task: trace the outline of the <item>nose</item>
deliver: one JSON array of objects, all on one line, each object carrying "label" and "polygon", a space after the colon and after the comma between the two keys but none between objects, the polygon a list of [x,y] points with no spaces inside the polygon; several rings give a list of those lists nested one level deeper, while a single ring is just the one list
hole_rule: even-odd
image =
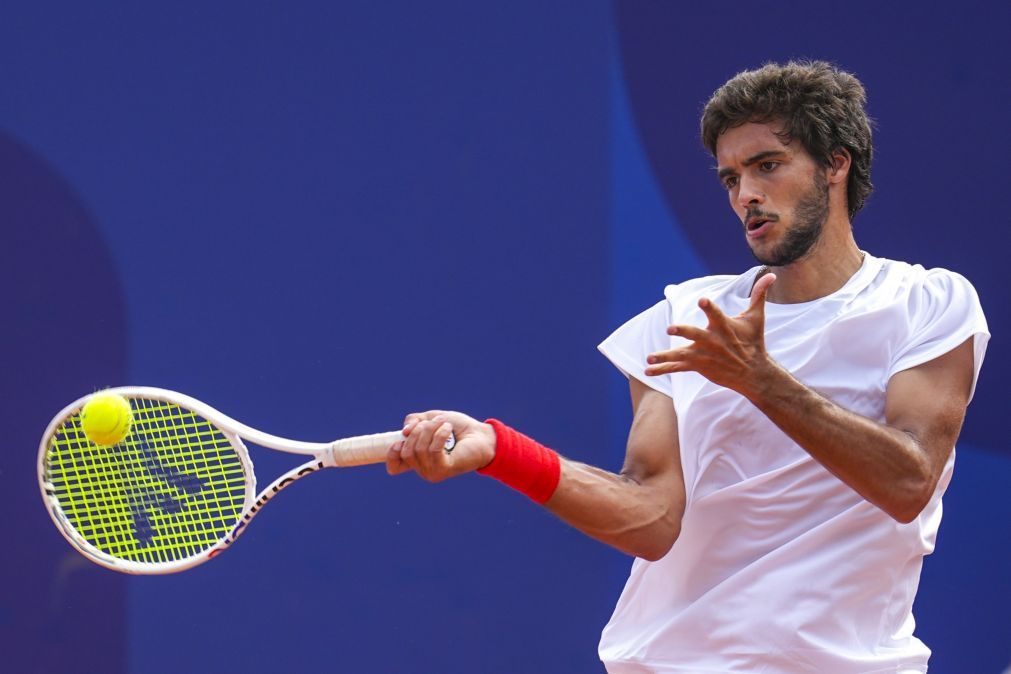
[{"label": "nose", "polygon": [[757,181],[749,180],[747,176],[742,175],[739,179],[737,198],[738,204],[743,208],[747,208],[750,206],[760,205],[764,203],[766,198],[764,194],[758,189]]}]

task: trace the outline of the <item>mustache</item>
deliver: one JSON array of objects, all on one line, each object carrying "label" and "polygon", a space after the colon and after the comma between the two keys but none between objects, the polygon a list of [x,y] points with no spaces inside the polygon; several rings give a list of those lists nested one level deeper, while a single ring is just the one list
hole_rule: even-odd
[{"label": "mustache", "polygon": [[745,212],[744,222],[748,222],[753,218],[760,218],[772,221],[778,221],[778,214],[767,212],[757,208],[750,208]]}]

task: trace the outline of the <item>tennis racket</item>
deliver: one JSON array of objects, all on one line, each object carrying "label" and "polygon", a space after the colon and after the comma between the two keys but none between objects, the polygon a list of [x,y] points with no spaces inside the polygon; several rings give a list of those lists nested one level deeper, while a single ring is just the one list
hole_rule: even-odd
[{"label": "tennis racket", "polygon": [[[67,406],[51,421],[40,443],[38,473],[41,494],[54,523],[71,545],[89,559],[108,568],[129,574],[161,574],[181,571],[210,560],[233,543],[263,506],[277,493],[299,479],[324,468],[354,466],[384,462],[389,447],[404,438],[400,431],[353,437],[325,443],[302,442],[271,435],[242,424],[196,399],[172,391],[147,387],[126,387],[103,390],[125,397],[133,412],[130,432],[114,446],[92,444],[82,429],[80,411],[92,396],[86,396]],[[244,440],[279,451],[310,456],[309,460],[283,474],[257,494],[253,467]],[[446,442],[447,453],[455,447],[455,435]]]}]

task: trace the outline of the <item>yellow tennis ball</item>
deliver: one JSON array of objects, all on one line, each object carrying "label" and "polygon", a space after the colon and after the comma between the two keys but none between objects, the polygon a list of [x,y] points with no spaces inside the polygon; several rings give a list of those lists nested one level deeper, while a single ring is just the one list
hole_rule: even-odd
[{"label": "yellow tennis ball", "polygon": [[87,438],[96,444],[105,446],[114,445],[122,441],[129,432],[132,421],[132,414],[130,403],[123,397],[113,393],[101,392],[94,394],[81,410],[81,422],[83,430]]}]

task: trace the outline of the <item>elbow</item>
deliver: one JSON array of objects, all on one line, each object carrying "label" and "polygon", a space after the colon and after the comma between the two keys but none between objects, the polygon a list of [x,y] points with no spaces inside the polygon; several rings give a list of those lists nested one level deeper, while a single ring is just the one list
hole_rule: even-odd
[{"label": "elbow", "polygon": [[630,554],[649,562],[658,561],[667,555],[680,535],[680,522],[660,530],[651,532],[651,535],[644,536],[626,551]]},{"label": "elbow", "polygon": [[898,508],[894,508],[886,512],[895,520],[901,524],[908,524],[916,520],[919,515],[922,511],[924,507],[909,506],[911,507]]},{"label": "elbow", "polygon": [[662,510],[650,525],[641,530],[635,540],[636,544],[634,550],[630,551],[634,556],[650,562],[658,561],[667,555],[680,536],[685,505],[683,499],[676,499],[665,502]]},{"label": "elbow", "polygon": [[670,494],[663,490],[651,489],[645,490],[637,485],[635,493],[642,498],[630,499],[628,510],[618,510],[619,516],[612,521],[617,525],[604,539],[614,547],[629,555],[651,562],[658,561],[667,555],[680,535],[685,508],[685,501],[683,493]]},{"label": "elbow", "polygon": [[900,489],[888,507],[884,509],[887,514],[901,524],[907,524],[916,520],[931,501],[937,485],[937,479],[924,478],[913,481],[912,480]]},{"label": "elbow", "polygon": [[646,549],[644,548],[640,553],[633,555],[635,556],[649,562],[655,562],[665,557],[673,545],[673,541],[671,544],[665,547],[663,546],[656,546]]}]

